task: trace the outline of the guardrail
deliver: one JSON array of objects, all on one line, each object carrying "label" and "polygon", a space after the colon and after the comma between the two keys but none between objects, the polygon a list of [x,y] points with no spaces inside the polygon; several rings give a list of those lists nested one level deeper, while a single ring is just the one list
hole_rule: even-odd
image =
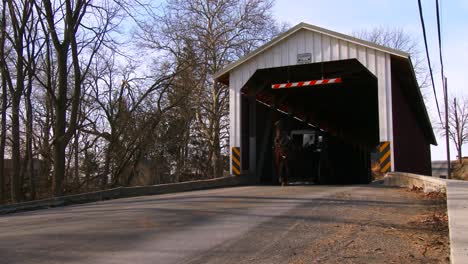
[{"label": "guardrail", "polygon": [[88,203],[93,202],[113,199],[133,197],[149,195],[164,194],[169,193],[191,191],[205,189],[236,186],[246,184],[247,182],[245,178],[240,176],[229,176],[214,179],[176,183],[147,186],[127,187],[119,187],[107,190],[52,198],[0,206],[0,215],[5,214],[22,211],[33,210],[76,204]]}]

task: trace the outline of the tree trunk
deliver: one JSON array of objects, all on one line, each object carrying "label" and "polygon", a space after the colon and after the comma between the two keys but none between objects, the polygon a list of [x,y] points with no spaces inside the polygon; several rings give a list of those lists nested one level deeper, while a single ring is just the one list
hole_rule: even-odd
[{"label": "tree trunk", "polygon": [[[55,113],[54,134],[53,147],[54,157],[53,168],[54,166],[53,177],[53,192],[54,196],[59,196],[63,195],[63,182],[66,170],[66,148],[68,141],[66,138],[67,109],[68,97],[67,99],[68,85],[68,56],[69,44],[68,40],[61,44],[55,39],[54,44],[56,50],[57,62],[57,73],[58,79],[57,90],[57,94],[54,107]],[[71,36],[65,36],[66,39]],[[53,24],[48,26],[54,26]]]},{"label": "tree trunk", "polygon": [[14,204],[22,200],[21,193],[21,188],[20,173],[21,169],[20,146],[20,141],[19,118],[19,111],[20,103],[16,95],[12,99],[12,131],[12,158],[11,156],[12,164],[12,168],[10,184],[11,190],[11,199]]},{"label": "tree trunk", "polygon": [[83,166],[85,177],[85,187],[87,192],[89,192],[89,188],[90,172],[90,162],[91,164],[89,157],[88,150],[86,147],[84,150],[84,162]]},{"label": "tree trunk", "polygon": [[213,178],[221,177],[220,176],[220,162],[221,158],[220,147],[220,142],[219,135],[220,133],[219,128],[219,124],[218,120],[215,120],[214,132],[213,145],[212,168],[213,166]]},{"label": "tree trunk", "polygon": [[[100,177],[100,185],[101,189],[105,189],[108,183],[108,179],[110,172],[111,161],[112,149],[112,139],[109,143],[109,144],[107,147],[104,166],[104,169],[102,177]],[[111,181],[114,182],[114,179]]]},{"label": "tree trunk", "polygon": [[[2,99],[1,117],[0,124],[1,128],[0,135],[0,204],[5,200],[5,182],[4,165],[6,138],[6,121],[7,99],[7,88],[6,77],[4,74],[4,68],[2,67],[1,71]],[[3,4],[1,23],[0,50],[0,61],[2,65],[5,63],[4,50],[5,46],[6,30],[6,23],[4,23],[6,15],[6,0],[2,0]]]},{"label": "tree trunk", "polygon": [[2,102],[1,117],[0,146],[0,203],[5,200],[5,182],[4,165],[6,138],[6,114],[7,100],[7,96],[6,81],[3,75],[2,76]]},{"label": "tree trunk", "polygon": [[66,123],[67,97],[67,51],[59,50],[57,54],[58,82],[58,95],[55,104],[55,117],[54,130],[53,151],[54,155],[53,170],[53,192],[54,196],[59,196],[63,195],[63,181],[65,174],[65,162],[66,145],[65,141]]},{"label": "tree trunk", "polygon": [[53,145],[54,145],[53,150],[54,155],[53,168],[53,186],[52,184],[53,189],[52,189],[54,196],[62,196],[63,194],[63,181],[65,173],[65,144],[60,140],[56,140]]},{"label": "tree trunk", "polygon": [[56,138],[53,142],[53,180],[52,191],[55,196],[63,196],[63,182],[65,174],[65,170],[66,160],[65,156],[66,154],[66,145],[62,139],[65,131],[65,110],[61,113],[59,109],[62,107],[57,107],[56,114],[56,121],[54,125],[54,133]]},{"label": "tree trunk", "polygon": [[74,148],[74,183],[78,186],[80,181],[79,180],[79,133],[75,133]]},{"label": "tree trunk", "polygon": [[213,96],[213,104],[212,108],[213,113],[211,123],[212,121],[212,130],[213,136],[212,140],[213,146],[212,144],[213,151],[212,158],[213,178],[220,177],[220,162],[221,158],[220,147],[220,117],[221,113],[220,109],[219,96],[219,87],[216,82],[213,82],[212,90]]},{"label": "tree trunk", "polygon": [[33,136],[33,107],[31,101],[33,75],[33,73],[29,71],[28,78],[28,85],[26,91],[25,99],[26,113],[26,148],[25,159],[27,162],[25,163],[26,169],[24,170],[29,177],[30,193],[30,199],[35,201],[36,195],[36,188],[35,175],[33,155],[33,144],[32,140]]},{"label": "tree trunk", "polygon": [[[50,145],[51,131],[51,123],[53,119],[53,115],[51,99],[49,94],[45,99],[45,119],[44,126],[42,129],[43,136],[41,148],[40,152],[42,157],[42,163],[40,171],[39,178],[45,180],[47,186],[51,186],[51,170],[53,157],[52,150]],[[38,181],[38,186],[41,186],[42,181]]]},{"label": "tree trunk", "polygon": [[51,55],[51,48],[50,41],[47,35],[45,39],[46,43],[46,67],[45,71],[46,75],[46,84],[50,91],[46,94],[45,101],[45,118],[44,127],[42,128],[43,136],[42,144],[41,149],[41,153],[43,160],[43,166],[41,169],[41,177],[47,181],[47,186],[51,186],[51,170],[53,157],[50,140],[51,136],[52,124],[52,120],[54,120],[53,105],[54,97],[50,94],[54,91],[53,82],[52,64]]},{"label": "tree trunk", "polygon": [[[12,104],[12,112],[11,116],[12,128],[12,163],[11,186],[11,190],[12,202],[18,202],[22,200],[22,180],[21,175],[20,132],[20,124],[19,120],[20,114],[20,105],[21,99],[25,86],[25,76],[24,72],[25,68],[24,56],[24,33],[26,29],[26,24],[28,21],[28,14],[27,10],[29,9],[30,2],[25,2],[22,11],[24,17],[18,18],[16,15],[15,10],[19,7],[14,5],[11,1],[8,1],[10,16],[10,24],[14,31],[14,47],[16,59],[16,67],[15,86],[9,84]],[[11,78],[8,83],[12,83]]]},{"label": "tree trunk", "polygon": [[463,163],[462,149],[462,145],[460,143],[458,147],[458,149],[457,147],[459,162],[461,166]]},{"label": "tree trunk", "polygon": [[462,143],[463,145],[462,134],[463,132],[461,128],[460,127],[460,122],[458,114],[458,107],[457,102],[455,97],[454,100],[454,108],[455,128],[455,134],[456,138],[455,142],[458,156],[458,159],[461,166],[463,161],[462,154]]}]

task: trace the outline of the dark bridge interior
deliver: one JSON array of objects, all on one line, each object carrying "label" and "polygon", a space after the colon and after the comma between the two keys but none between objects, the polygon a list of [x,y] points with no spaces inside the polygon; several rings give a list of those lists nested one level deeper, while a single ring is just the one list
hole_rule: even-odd
[{"label": "dark bridge interior", "polygon": [[[377,78],[356,60],[347,60],[273,68],[258,70],[250,79],[242,91],[242,148],[244,153],[242,158],[243,170],[248,170],[251,177],[258,177],[261,182],[277,182],[273,158],[273,126],[276,120],[287,118],[291,126],[291,130],[317,130],[326,135],[326,149],[319,155],[307,155],[300,152],[292,158],[290,164],[292,176],[304,180],[315,177],[315,182],[345,184],[370,182],[370,153],[379,143],[378,101],[377,92]],[[343,83],[280,89],[275,90],[271,88],[271,84],[335,78],[341,77]]]}]

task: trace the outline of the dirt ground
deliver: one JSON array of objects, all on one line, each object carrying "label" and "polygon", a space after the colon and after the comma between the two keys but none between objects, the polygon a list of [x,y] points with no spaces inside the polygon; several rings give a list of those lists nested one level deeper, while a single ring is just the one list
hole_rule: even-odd
[{"label": "dirt ground", "polygon": [[[324,239],[315,240],[289,262],[294,264],[305,263],[450,263],[449,257],[450,253],[448,230],[448,223],[445,194],[437,193],[424,194],[419,190],[393,189],[392,192],[382,190],[387,195],[400,196],[398,200],[414,201],[413,206],[383,206],[379,207],[366,205],[352,206],[345,209],[339,213],[345,215],[348,220],[341,224],[330,224],[329,228],[334,230],[334,234]],[[366,194],[357,194],[345,193],[336,196],[344,201],[363,198]]]}]

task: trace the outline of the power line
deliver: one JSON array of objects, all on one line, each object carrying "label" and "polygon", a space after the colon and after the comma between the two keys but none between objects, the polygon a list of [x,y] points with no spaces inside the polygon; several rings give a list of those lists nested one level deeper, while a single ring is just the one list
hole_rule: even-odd
[{"label": "power line", "polygon": [[437,108],[437,110],[440,122],[442,122],[442,120],[436,92],[433,75],[432,69],[430,61],[429,53],[428,49],[426,33],[425,26],[422,9],[421,2],[421,0],[418,0],[419,10],[420,17],[423,31],[423,35],[425,44],[426,55],[427,57],[428,63],[431,79],[433,91]]},{"label": "power line", "polygon": [[439,11],[439,0],[436,0],[436,7],[437,19],[438,35],[439,49],[439,53],[441,68],[441,75],[442,83],[445,90],[445,87],[444,82],[445,84],[444,77],[445,77],[444,70],[443,60],[442,51],[441,29],[441,21]]}]

